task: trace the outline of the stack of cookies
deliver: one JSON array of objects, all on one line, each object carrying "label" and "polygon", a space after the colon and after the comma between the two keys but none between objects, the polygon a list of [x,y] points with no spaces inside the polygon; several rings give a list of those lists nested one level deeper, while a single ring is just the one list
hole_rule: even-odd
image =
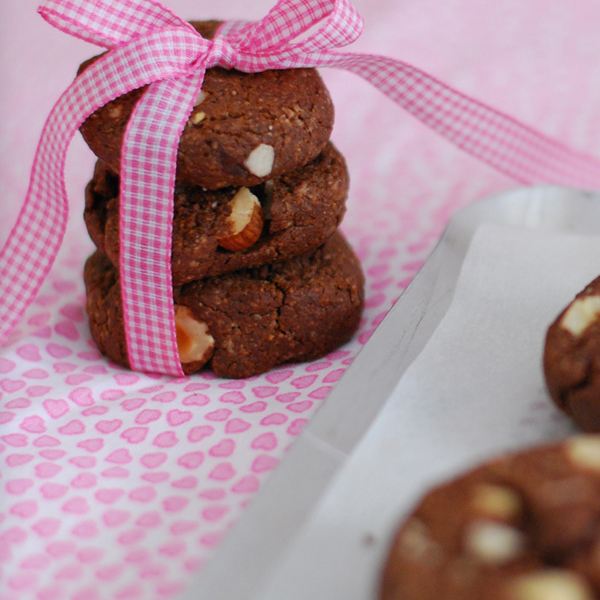
[{"label": "stack of cookies", "polygon": [[[207,70],[202,90],[180,139],[174,202],[172,269],[178,347],[184,372],[189,375],[207,364],[221,377],[248,377],[265,371],[282,362],[317,359],[348,340],[358,327],[363,305],[363,277],[359,262],[338,229],[344,212],[349,180],[344,159],[329,140],[333,124],[333,105],[319,74],[313,69],[278,70],[252,74],[217,68]],[[119,282],[119,171],[122,140],[131,111],[146,89],[142,88],[116,99],[92,114],[80,128],[84,138],[99,160],[86,192],[85,222],[97,250],[86,262],[85,277],[91,334],[101,352],[120,365],[129,367]],[[219,22],[193,22],[201,36],[211,39]],[[83,63],[81,72],[96,59]]]}]

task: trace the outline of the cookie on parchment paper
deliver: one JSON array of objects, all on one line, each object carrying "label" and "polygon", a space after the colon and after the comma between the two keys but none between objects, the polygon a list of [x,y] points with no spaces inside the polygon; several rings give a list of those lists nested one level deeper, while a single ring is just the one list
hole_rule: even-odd
[{"label": "cookie on parchment paper", "polygon": [[600,276],[583,289],[563,311],[549,328],[546,336],[543,362],[546,381],[549,392],[556,405],[568,414],[579,427],[588,432],[600,432]]},{"label": "cookie on parchment paper", "polygon": [[380,595],[381,600],[597,600],[600,596],[600,435],[580,435],[556,444],[530,449],[493,460],[429,492],[400,528],[394,539],[383,574]]}]

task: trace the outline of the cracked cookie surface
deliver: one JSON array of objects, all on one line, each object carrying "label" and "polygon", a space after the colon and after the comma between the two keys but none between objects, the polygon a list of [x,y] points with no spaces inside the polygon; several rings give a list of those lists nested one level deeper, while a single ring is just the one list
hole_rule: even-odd
[{"label": "cracked cookie surface", "polygon": [[600,276],[583,289],[557,318],[549,328],[546,336],[543,361],[545,378],[549,392],[556,405],[564,411],[585,431],[600,432]]},{"label": "cracked cookie surface", "polygon": [[[333,103],[320,76],[315,69],[270,70],[259,73],[247,73],[213,67],[206,72],[202,91],[182,133],[178,151],[176,180],[186,185],[198,185],[210,189],[232,186],[254,186],[274,177],[300,168],[318,156],[330,137],[334,118]],[[117,98],[96,111],[82,124],[80,131],[92,151],[114,172],[119,172],[122,141],[126,126],[136,104],[148,87],[144,87]],[[218,28],[219,22],[191,22],[204,38],[210,39]],[[95,57],[81,64],[80,73],[99,57]]]},{"label": "cracked cookie surface", "polygon": [[[177,186],[175,191],[172,260],[173,283],[178,285],[202,278],[283,260],[311,251],[326,241],[335,231],[343,217],[348,187],[348,176],[344,159],[329,142],[322,153],[313,161],[299,170],[285,174],[267,183],[250,189],[259,199],[263,207],[265,219],[261,236],[253,245],[242,251],[231,251],[220,246],[218,240],[223,234],[224,224],[229,213],[231,200],[237,192],[237,187],[210,191],[197,187]],[[119,178],[98,161],[93,180],[87,185],[84,218],[91,237],[98,248],[109,257],[114,265],[119,265],[119,205],[118,194]]]},{"label": "cracked cookie surface", "polygon": [[[312,360],[325,355],[350,339],[358,327],[363,307],[364,280],[359,262],[352,250],[340,233],[336,232],[325,244],[313,252],[282,262],[205,279],[174,288],[175,306],[185,307],[187,315],[206,327],[207,332],[213,339],[211,353],[202,360],[183,364],[184,371],[189,374],[202,368],[204,359],[218,376],[230,378],[244,378],[266,371],[283,362]],[[97,252],[87,260],[84,273],[87,295],[87,308],[92,336],[100,351],[119,365],[129,367],[125,338],[118,272],[103,253]]]},{"label": "cracked cookie surface", "polygon": [[385,600],[597,600],[600,596],[600,435],[581,435],[568,439],[562,443],[530,449],[493,460],[426,494],[395,536],[383,575],[380,598]]}]

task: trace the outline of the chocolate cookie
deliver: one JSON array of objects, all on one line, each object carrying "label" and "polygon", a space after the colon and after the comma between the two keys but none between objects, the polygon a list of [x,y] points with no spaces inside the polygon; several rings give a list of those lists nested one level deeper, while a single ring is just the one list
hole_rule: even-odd
[{"label": "chocolate cookie", "polygon": [[575,421],[585,431],[600,432],[600,277],[589,284],[559,316],[549,328],[546,336],[544,356],[544,370],[547,386],[553,401]]},{"label": "chocolate cookie", "polygon": [[[226,188],[211,191],[198,187],[177,186],[175,194],[172,259],[173,283],[178,285],[208,276],[212,276],[282,260],[311,251],[326,241],[333,233],[341,221],[344,212],[348,186],[348,177],[344,159],[329,142],[319,157],[301,169],[252,188]],[[119,223],[118,178],[99,161],[93,178],[86,190],[86,204],[84,216],[90,236],[98,248],[110,258],[114,265],[119,265]],[[232,235],[233,224],[240,233]],[[255,206],[263,207],[253,216]],[[249,203],[253,210],[245,208]]]},{"label": "chocolate cookie", "polygon": [[[312,253],[274,264],[198,281],[174,288],[179,351],[184,371],[189,374],[198,370],[207,362],[218,376],[236,378],[248,377],[265,371],[282,362],[311,360],[323,356],[348,340],[358,327],[363,305],[363,277],[358,259],[340,233],[335,233],[325,244]],[[87,292],[87,306],[92,336],[101,352],[120,365],[129,367],[126,347],[118,273],[104,254],[97,252],[86,263],[84,274]]]},{"label": "chocolate cookie", "polygon": [[[211,189],[232,186],[251,186],[300,168],[318,156],[328,140],[332,131],[334,115],[332,102],[323,81],[314,69],[271,70],[252,74],[218,68],[207,70],[202,90],[181,137],[178,154],[176,181],[189,185],[198,185]],[[147,88],[143,87],[113,100],[90,116],[80,127],[82,135],[94,153],[115,172],[119,172],[122,141],[126,126],[135,105]],[[193,22],[196,29],[205,37],[211,38],[218,22],[203,23]],[[81,65],[81,72],[99,57],[94,57]]]},{"label": "chocolate cookie", "polygon": [[428,493],[397,533],[384,571],[380,599],[386,600],[597,600],[600,596],[600,436],[584,435],[569,439],[562,443],[529,450],[498,459]]}]

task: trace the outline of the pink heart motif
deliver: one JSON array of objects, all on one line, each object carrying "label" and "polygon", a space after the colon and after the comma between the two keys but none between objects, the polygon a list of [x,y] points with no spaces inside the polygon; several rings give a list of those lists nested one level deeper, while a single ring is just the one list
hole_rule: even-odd
[{"label": "pink heart motif", "polygon": [[279,371],[274,371],[266,375],[266,380],[274,384],[278,384],[284,381],[293,375],[294,371],[290,369]]},{"label": "pink heart motif", "polygon": [[156,497],[157,493],[153,486],[142,486],[131,491],[128,496],[132,500],[137,501],[142,503],[146,503],[152,501]]},{"label": "pink heart motif", "polygon": [[277,447],[277,438],[274,433],[268,432],[260,435],[251,442],[251,447],[255,449],[261,449],[269,451]]},{"label": "pink heart motif", "polygon": [[139,424],[146,424],[159,419],[162,415],[161,411],[157,410],[144,409],[135,417],[135,422]]},{"label": "pink heart motif", "polygon": [[173,496],[163,499],[163,505],[164,509],[168,512],[178,512],[184,509],[190,502],[189,498],[184,497],[180,496]]},{"label": "pink heart motif", "polygon": [[148,433],[148,428],[142,427],[135,427],[124,430],[120,435],[120,436],[131,444],[135,444],[140,443],[144,441]]},{"label": "pink heart motif", "polygon": [[204,454],[199,451],[188,453],[182,456],[177,460],[177,464],[184,467],[188,469],[195,469],[203,463],[204,459]]},{"label": "pink heart motif", "polygon": [[296,389],[303,389],[308,387],[313,384],[316,379],[317,379],[318,375],[306,375],[308,376],[303,376],[295,379],[290,382]]},{"label": "pink heart motif", "polygon": [[192,419],[193,414],[189,411],[181,411],[177,409],[173,409],[167,413],[167,421],[170,425],[175,427],[184,423]]},{"label": "pink heart motif", "polygon": [[289,424],[291,425],[287,428],[287,432],[291,435],[300,435],[300,433],[304,428],[308,422],[306,419],[295,419]]},{"label": "pink heart motif", "polygon": [[25,493],[28,489],[34,485],[34,481],[28,478],[26,479],[15,479],[9,480],[5,483],[5,487],[6,491],[10,494],[19,495]]},{"label": "pink heart motif", "polygon": [[40,416],[34,415],[25,418],[21,423],[19,427],[24,430],[31,433],[45,433],[46,429],[44,421]]},{"label": "pink heart motif", "polygon": [[242,403],[246,402],[246,396],[242,392],[236,391],[232,391],[224,394],[219,397],[219,401],[226,403],[242,404]]},{"label": "pink heart motif", "polygon": [[208,425],[206,426],[200,426],[194,427],[189,431],[188,436],[188,440],[191,442],[196,442],[200,441],[206,437],[210,436],[214,432],[214,428]]},{"label": "pink heart motif", "polygon": [[66,414],[69,410],[69,406],[65,400],[59,399],[48,399],[43,402],[43,406],[46,411],[52,418],[56,419]]},{"label": "pink heart motif", "polygon": [[210,448],[209,453],[211,456],[218,457],[226,457],[231,456],[234,450],[236,445],[234,441],[230,439],[223,439],[217,444]]},{"label": "pink heart motif", "polygon": [[55,332],[60,335],[72,341],[76,341],[80,338],[79,333],[75,325],[70,321],[62,321],[57,323],[54,327]]},{"label": "pink heart motif", "polygon": [[123,496],[124,492],[121,488],[104,488],[98,490],[95,494],[95,498],[102,503],[107,504],[111,504],[117,501],[121,497]]},{"label": "pink heart motif", "polygon": [[118,464],[127,464],[133,460],[132,456],[126,448],[122,448],[114,451],[106,457],[105,461],[112,462]]},{"label": "pink heart motif", "polygon": [[51,537],[57,533],[60,528],[61,522],[59,519],[53,518],[46,518],[40,520],[33,525],[32,528],[37,534],[44,538]]},{"label": "pink heart motif", "polygon": [[235,433],[239,433],[247,430],[251,427],[250,423],[238,418],[233,418],[226,423],[225,429],[226,433],[230,434]]},{"label": "pink heart motif", "polygon": [[52,463],[43,462],[45,463],[40,463],[35,466],[35,472],[37,477],[42,478],[51,478],[58,474],[62,470],[62,466]]},{"label": "pink heart motif", "polygon": [[92,439],[84,440],[78,443],[77,447],[84,449],[90,452],[95,452],[101,449],[104,445],[104,441],[100,438],[94,438]]},{"label": "pink heart motif", "polygon": [[114,376],[116,382],[121,386],[132,385],[136,383],[140,380],[139,376],[132,373],[119,373]]},{"label": "pink heart motif", "polygon": [[[69,399],[79,406],[85,407],[86,406],[92,406],[95,402],[91,389],[86,387],[82,387],[74,390],[69,393]],[[83,379],[88,381],[89,377],[86,375],[81,375],[87,379]]]},{"label": "pink heart motif", "polygon": [[46,351],[54,358],[58,359],[62,359],[72,354],[72,350],[70,348],[56,344],[51,343],[46,346]]},{"label": "pink heart motif", "polygon": [[19,356],[25,360],[33,362],[37,362],[41,360],[41,355],[38,347],[33,344],[27,344],[20,347],[15,351]]},{"label": "pink heart motif", "polygon": [[95,427],[100,433],[108,434],[119,429],[122,425],[122,420],[118,419],[112,420],[103,420],[96,423]]},{"label": "pink heart motif", "polygon": [[60,314],[69,319],[76,322],[83,322],[85,319],[83,306],[79,304],[70,303],[65,305],[59,310]]},{"label": "pink heart motif", "polygon": [[43,497],[47,499],[54,499],[59,498],[65,495],[69,488],[65,485],[53,483],[45,483],[40,487],[40,491]]},{"label": "pink heart motif", "polygon": [[47,378],[50,376],[46,370],[39,368],[34,368],[36,369],[31,369],[23,373],[23,376],[29,379],[35,379],[39,380]]},{"label": "pink heart motif", "polygon": [[153,441],[154,445],[165,448],[175,446],[179,441],[175,433],[171,431],[166,431],[157,435]]},{"label": "pink heart motif", "polygon": [[59,363],[55,363],[53,366],[55,373],[60,374],[66,373],[74,370],[77,368],[75,364],[66,362],[63,362]]},{"label": "pink heart motif", "polygon": [[25,387],[26,386],[26,382],[19,380],[8,379],[4,379],[0,381],[0,388],[4,391],[8,393],[13,393]]},{"label": "pink heart motif", "polygon": [[9,512],[10,514],[24,518],[29,518],[35,515],[38,511],[38,506],[37,501],[33,500],[26,500],[15,504],[10,508]]},{"label": "pink heart motif", "polygon": [[257,477],[253,475],[248,475],[239,480],[232,488],[232,491],[236,493],[249,493],[256,492],[259,488],[259,481]]},{"label": "pink heart motif", "polygon": [[66,383],[73,386],[78,385],[87,381],[89,381],[94,378],[90,375],[82,373],[78,374],[70,375],[65,378]]},{"label": "pink heart motif", "polygon": [[62,507],[63,512],[74,514],[83,514],[87,513],[90,509],[89,505],[87,501],[84,497],[75,497],[65,502]]},{"label": "pink heart motif", "polygon": [[155,468],[159,466],[165,462],[168,458],[167,454],[163,452],[157,453],[148,453],[141,457],[140,462],[145,466],[149,468]]},{"label": "pink heart motif", "polygon": [[230,479],[235,476],[236,472],[232,465],[228,462],[217,464],[217,466],[209,473],[209,478],[220,481],[225,481]]},{"label": "pink heart motif", "polygon": [[34,459],[34,455],[24,454],[11,454],[6,457],[6,463],[11,467],[15,467],[20,466],[29,462]]},{"label": "pink heart motif", "polygon": [[88,472],[84,472],[78,474],[71,482],[71,486],[75,488],[87,488],[94,487],[97,482],[96,476],[92,473]]},{"label": "pink heart motif", "polygon": [[65,435],[76,435],[85,432],[85,426],[83,422],[79,420],[73,420],[58,429],[59,432]]},{"label": "pink heart motif", "polygon": [[102,519],[105,524],[109,527],[116,527],[125,523],[129,519],[131,514],[129,511],[116,509],[109,509],[102,515]]}]

